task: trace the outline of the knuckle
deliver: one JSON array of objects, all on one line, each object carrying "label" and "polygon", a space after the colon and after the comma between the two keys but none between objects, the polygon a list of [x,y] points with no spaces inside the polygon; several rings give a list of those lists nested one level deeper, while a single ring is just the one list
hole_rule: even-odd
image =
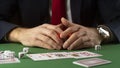
[{"label": "knuckle", "polygon": [[45,41],[49,41],[51,39],[47,37],[44,37],[43,40]]},{"label": "knuckle", "polygon": [[75,28],[71,27],[69,29],[70,31],[74,31],[72,30]]},{"label": "knuckle", "polygon": [[60,28],[57,26],[55,26],[54,29],[56,29],[56,30]]},{"label": "knuckle", "polygon": [[76,32],[74,33],[73,34],[74,37],[79,37],[78,33]]},{"label": "knuckle", "polygon": [[55,35],[57,33],[53,30],[50,30],[49,33],[49,35]]},{"label": "knuckle", "polygon": [[59,30],[59,28],[58,27],[54,27],[55,30]]}]

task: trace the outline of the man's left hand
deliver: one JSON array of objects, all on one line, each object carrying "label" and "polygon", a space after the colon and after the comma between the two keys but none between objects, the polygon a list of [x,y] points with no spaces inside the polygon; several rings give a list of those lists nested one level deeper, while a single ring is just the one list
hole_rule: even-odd
[{"label": "man's left hand", "polygon": [[102,39],[102,38],[99,34],[96,28],[91,28],[83,26],[73,23],[70,22],[64,18],[61,19],[63,25],[67,27],[67,29],[60,34],[60,37],[63,38],[69,38],[64,42],[63,47],[65,49],[72,50],[84,48],[93,47],[96,45],[99,45],[101,43]]}]

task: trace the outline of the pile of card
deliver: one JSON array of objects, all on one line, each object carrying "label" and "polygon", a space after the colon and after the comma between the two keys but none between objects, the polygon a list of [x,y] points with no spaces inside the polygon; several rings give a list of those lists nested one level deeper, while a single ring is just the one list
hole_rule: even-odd
[{"label": "pile of card", "polygon": [[20,63],[20,60],[17,58],[12,58],[10,59],[4,59],[0,60],[0,64],[4,64],[13,63]]},{"label": "pile of card", "polygon": [[72,63],[75,64],[89,68],[87,67],[91,67],[99,65],[111,63],[111,61],[106,60],[98,58],[89,58],[91,59],[86,59],[75,61]]},{"label": "pile of card", "polygon": [[15,51],[6,50],[4,51],[0,51],[0,64],[13,63],[20,63],[19,59],[15,57],[14,52]]},{"label": "pile of card", "polygon": [[46,60],[60,59],[69,58],[82,58],[95,57],[102,56],[102,55],[95,53],[87,51],[76,51],[78,52],[74,51],[76,52],[57,52],[45,53],[31,54],[27,54],[28,57],[35,61]]}]

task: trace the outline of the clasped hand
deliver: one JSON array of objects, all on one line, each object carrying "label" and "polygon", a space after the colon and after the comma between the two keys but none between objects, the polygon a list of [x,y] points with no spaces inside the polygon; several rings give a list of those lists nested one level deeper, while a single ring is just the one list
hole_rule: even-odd
[{"label": "clasped hand", "polygon": [[[97,28],[92,28],[86,27],[73,23],[70,22],[64,18],[62,18],[61,21],[62,23],[58,25],[55,25],[45,24],[32,28],[21,28],[19,27],[15,29],[12,31],[11,32],[9,36],[9,40],[13,42],[19,42],[26,46],[35,46],[44,48],[49,49],[58,49],[56,50],[65,49],[72,50],[84,48],[89,47],[94,47],[96,45],[101,43],[102,39],[98,33],[96,29]],[[65,27],[65,29],[62,28]]]}]

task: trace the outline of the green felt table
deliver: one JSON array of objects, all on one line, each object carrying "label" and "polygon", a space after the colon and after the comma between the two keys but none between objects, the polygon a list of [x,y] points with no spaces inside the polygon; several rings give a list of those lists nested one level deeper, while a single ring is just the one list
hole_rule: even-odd
[{"label": "green felt table", "polygon": [[[77,65],[73,64],[72,62],[77,60],[81,60],[79,59],[70,58],[68,59],[64,59],[50,60],[38,61],[34,61],[29,58],[26,56],[24,58],[20,59],[21,62],[20,63],[4,64],[0,64],[0,68],[84,68],[84,67]],[[105,59],[112,61],[112,63],[104,65],[102,65],[94,67],[92,68],[119,68],[120,66],[120,52],[119,54],[120,50],[120,44],[110,44],[108,45],[102,45],[102,49],[99,51],[95,51],[94,48],[87,49],[77,50],[78,51],[83,51],[85,50],[100,54],[104,55],[102,56],[98,57],[100,58]],[[10,43],[8,44],[0,44],[0,51],[3,50],[8,50],[15,51],[16,55],[17,58],[18,56],[18,52],[22,51],[22,50],[24,46],[20,44]],[[62,52],[64,51],[69,52],[71,51],[65,50],[49,50],[41,48],[34,47],[30,47],[29,53],[40,53],[55,52]]]}]

